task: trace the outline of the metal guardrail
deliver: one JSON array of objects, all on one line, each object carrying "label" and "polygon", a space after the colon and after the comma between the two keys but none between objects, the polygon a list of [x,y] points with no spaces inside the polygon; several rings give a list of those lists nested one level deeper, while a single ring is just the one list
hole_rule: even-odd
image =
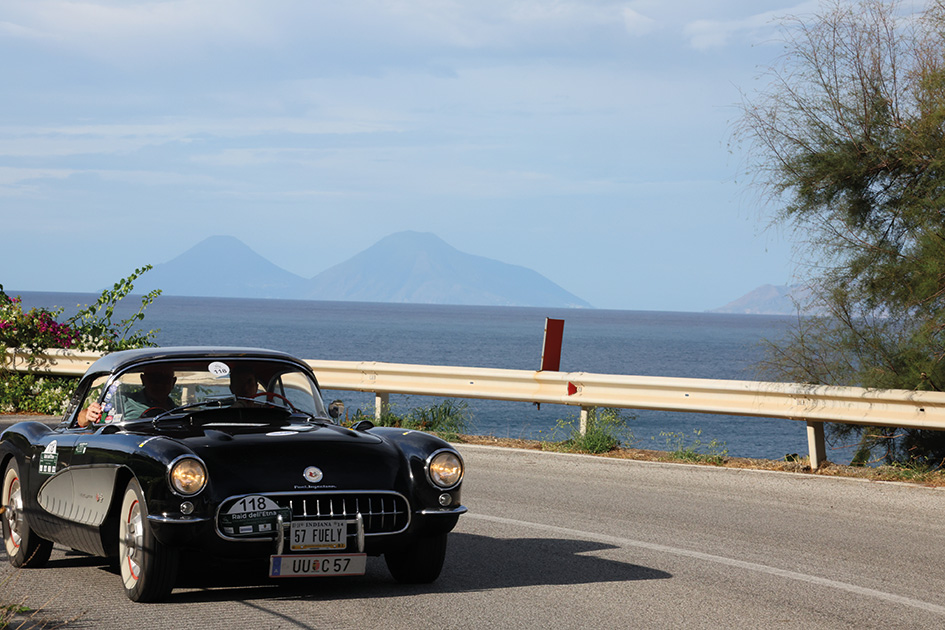
[{"label": "metal guardrail", "polygon": [[[407,394],[457,398],[473,398],[580,406],[582,430],[586,427],[587,414],[593,407],[603,407],[704,413],[790,419],[807,422],[811,468],[818,468],[826,459],[823,422],[945,430],[945,393],[898,390],[873,390],[851,387],[812,386],[790,383],[611,375],[580,372],[567,373],[501,369],[343,361],[309,361],[323,389],[374,392],[376,399],[375,410],[378,416],[387,405],[390,394]],[[51,351],[43,356],[49,364],[39,370],[56,375],[80,376],[101,354]],[[8,351],[6,364],[18,370],[29,369],[23,357]]]},{"label": "metal guardrail", "polygon": [[55,376],[82,376],[87,370],[104,353],[96,352],[81,352],[62,349],[49,349],[37,356],[37,362],[35,366],[30,363],[31,354],[12,349],[8,349],[5,357],[0,357],[2,361],[2,367],[24,372],[34,371]]}]

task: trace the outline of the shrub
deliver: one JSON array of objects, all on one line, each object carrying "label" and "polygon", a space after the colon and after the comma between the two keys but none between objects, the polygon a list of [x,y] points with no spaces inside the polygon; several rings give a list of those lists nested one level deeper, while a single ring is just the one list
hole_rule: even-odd
[{"label": "shrub", "polygon": [[26,312],[22,311],[22,301],[20,297],[8,297],[0,284],[0,348],[20,348],[32,355],[46,348],[74,348],[77,344],[79,333],[67,323],[63,324],[56,321],[63,309],[51,310],[43,308],[33,308]]},{"label": "shrub", "polygon": [[8,349],[16,349],[19,359],[25,359],[32,370],[43,366],[41,353],[47,349],[69,349],[107,352],[153,345],[154,330],[144,331],[136,329],[136,324],[144,318],[144,311],[161,292],[155,289],[143,297],[139,310],[130,317],[116,323],[112,321],[115,306],[133,290],[133,282],[152,266],[144,266],[103,292],[98,300],[64,321],[60,321],[64,309],[33,308],[23,312],[21,297],[9,297],[0,284],[0,413],[12,413],[17,411],[57,415],[64,412],[75,385],[74,379],[40,376],[34,373],[15,372],[4,367],[4,361]]},{"label": "shrub", "polygon": [[629,421],[635,418],[632,414],[609,408],[604,409],[592,408],[588,414],[585,433],[580,432],[580,418],[558,419],[550,442],[543,442],[543,447],[553,450],[597,454],[612,451],[623,445],[630,445],[634,440],[632,432],[628,425]]},{"label": "shrub", "polygon": [[465,432],[469,422],[468,404],[462,401],[445,400],[437,404],[426,407],[419,407],[411,410],[405,418],[403,423],[404,427],[436,433],[449,439],[453,439],[460,434]]},{"label": "shrub", "polygon": [[3,372],[0,376],[0,413],[13,413],[20,412],[50,415],[61,415],[65,412],[76,383],[75,378],[41,376],[31,373]]}]

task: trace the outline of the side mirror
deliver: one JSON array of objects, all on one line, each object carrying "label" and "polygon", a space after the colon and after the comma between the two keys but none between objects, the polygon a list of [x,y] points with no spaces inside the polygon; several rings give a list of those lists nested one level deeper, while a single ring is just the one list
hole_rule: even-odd
[{"label": "side mirror", "polygon": [[337,419],[343,417],[345,413],[345,407],[343,401],[339,400],[335,400],[330,403],[328,408],[329,414],[333,419]]}]

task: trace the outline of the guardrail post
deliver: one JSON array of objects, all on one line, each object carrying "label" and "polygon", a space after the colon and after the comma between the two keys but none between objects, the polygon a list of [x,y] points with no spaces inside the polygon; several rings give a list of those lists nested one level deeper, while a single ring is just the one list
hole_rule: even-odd
[{"label": "guardrail post", "polygon": [[807,429],[810,464],[812,470],[818,469],[826,460],[825,431],[823,422],[817,422],[806,420]]},{"label": "guardrail post", "polygon": [[580,413],[580,422],[579,426],[581,435],[586,435],[588,422],[589,414],[591,408],[589,407],[582,406]]},{"label": "guardrail post", "polygon": [[389,412],[389,393],[385,392],[375,392],[375,420],[380,421],[383,414]]}]

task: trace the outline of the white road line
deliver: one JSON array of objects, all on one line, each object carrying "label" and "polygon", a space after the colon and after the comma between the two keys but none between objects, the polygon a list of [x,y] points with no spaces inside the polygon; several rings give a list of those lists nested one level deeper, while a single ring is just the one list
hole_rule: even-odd
[{"label": "white road line", "polygon": [[620,547],[634,547],[712,562],[735,568],[758,572],[815,585],[827,587],[903,605],[945,616],[945,607],[914,599],[847,583],[768,566],[680,548],[566,528],[538,523],[480,514],[466,513],[463,518],[531,528],[551,533],[611,544]]}]

